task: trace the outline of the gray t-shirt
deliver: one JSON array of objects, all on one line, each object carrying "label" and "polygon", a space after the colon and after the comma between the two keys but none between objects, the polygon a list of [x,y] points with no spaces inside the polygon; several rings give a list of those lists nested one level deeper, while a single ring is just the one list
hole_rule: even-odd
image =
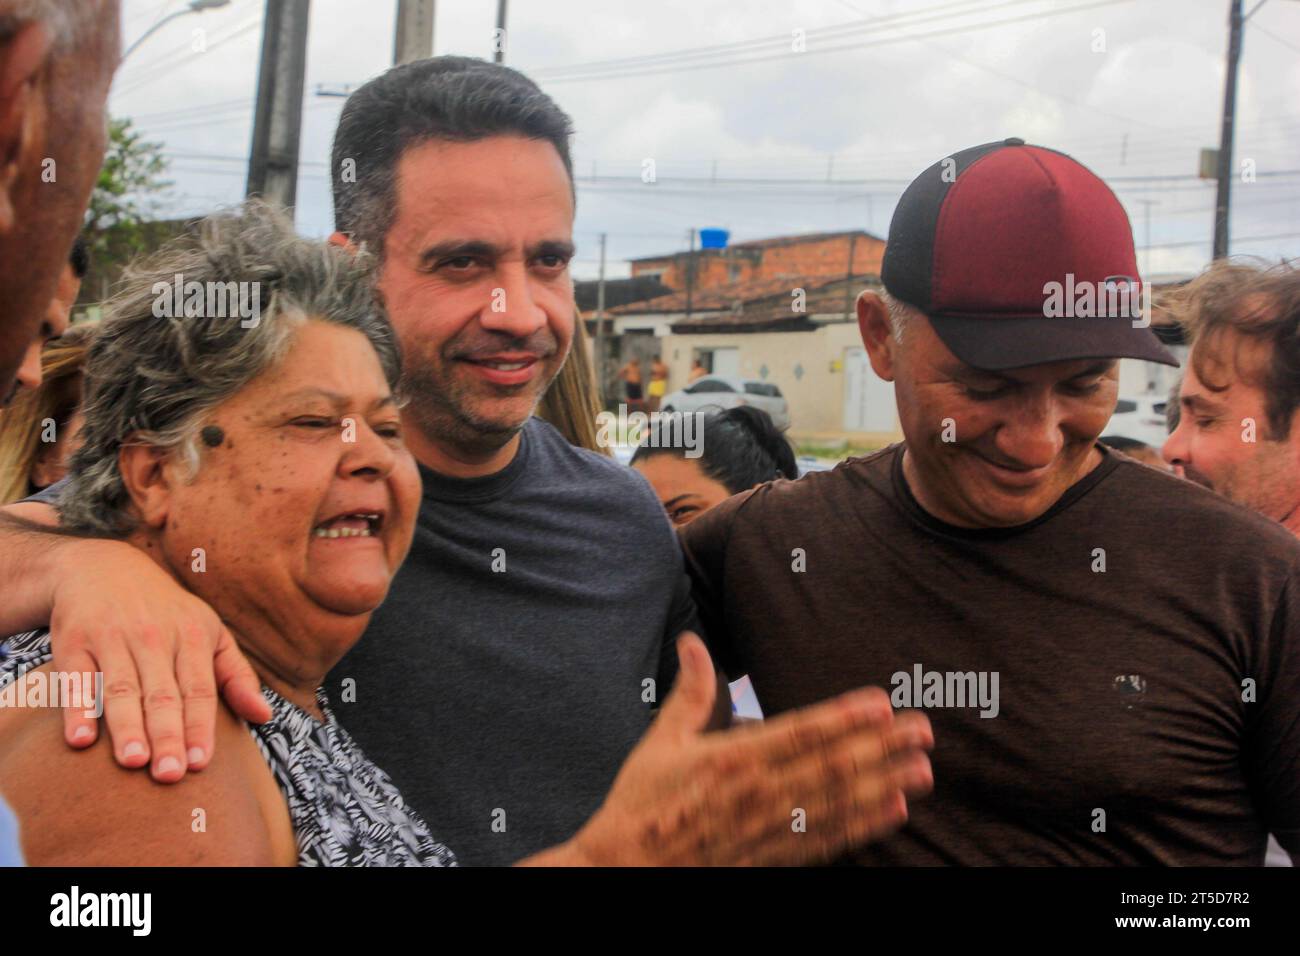
[{"label": "gray t-shirt", "polygon": [[412,549],[363,639],[333,670],[325,683],[340,721],[464,865],[507,864],[569,838],[598,809],[622,761],[650,724],[649,681],[661,701],[676,669],[674,639],[682,629],[698,627],[675,535],[654,493],[639,474],[606,457],[571,446],[553,427],[535,418],[526,425],[517,457],[503,471],[480,479],[452,479],[423,468],[424,496]]}]

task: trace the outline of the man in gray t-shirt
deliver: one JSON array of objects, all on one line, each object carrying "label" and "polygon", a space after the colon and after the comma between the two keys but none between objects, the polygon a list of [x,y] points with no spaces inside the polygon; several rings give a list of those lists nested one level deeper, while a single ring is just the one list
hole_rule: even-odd
[{"label": "man in gray t-shirt", "polygon": [[394,68],[352,93],[333,141],[332,169],[354,165],[360,175],[334,180],[335,241],[382,252],[377,282],[403,349],[404,438],[420,465],[426,491],[412,551],[359,647],[336,668],[329,684],[347,726],[465,863],[508,863],[569,836],[596,809],[622,761],[648,725],[652,701],[664,699],[674,637],[695,620],[673,533],[647,484],[598,454],[576,450],[532,414],[569,355],[577,320],[570,271],[574,201],[567,116],[529,79],[504,67],[459,57],[439,57]]},{"label": "man in gray t-shirt", "polygon": [[694,609],[675,536],[650,488],[639,475],[609,458],[571,446],[553,427],[534,418],[523,429],[518,453],[505,469],[489,476],[456,480],[422,467],[424,495],[412,549],[363,638],[332,672],[326,686],[340,720],[464,864],[508,864],[567,839],[596,811],[624,758],[649,725],[652,699],[660,699],[672,674],[661,672],[661,662],[675,662],[673,639],[684,629],[695,629]]}]

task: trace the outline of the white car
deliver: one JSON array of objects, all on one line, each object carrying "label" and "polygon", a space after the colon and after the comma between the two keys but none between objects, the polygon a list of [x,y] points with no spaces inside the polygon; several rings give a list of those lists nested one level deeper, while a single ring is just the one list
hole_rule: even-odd
[{"label": "white car", "polygon": [[714,375],[706,375],[682,389],[664,396],[660,411],[695,412],[711,407],[731,408],[743,405],[754,406],[768,413],[777,427],[781,429],[788,428],[790,423],[788,403],[776,385],[768,382]]},{"label": "white car", "polygon": [[1141,441],[1159,450],[1167,439],[1166,415],[1167,397],[1149,394],[1130,398],[1120,398],[1102,436],[1121,436]]}]

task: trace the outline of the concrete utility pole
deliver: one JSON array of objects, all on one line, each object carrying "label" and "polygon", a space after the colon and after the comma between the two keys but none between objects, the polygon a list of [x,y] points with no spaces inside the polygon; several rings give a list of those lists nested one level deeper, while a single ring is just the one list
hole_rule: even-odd
[{"label": "concrete utility pole", "polygon": [[1232,0],[1229,15],[1229,42],[1225,83],[1225,93],[1217,171],[1218,184],[1216,202],[1213,259],[1223,258],[1228,255],[1230,193],[1232,170],[1232,155],[1234,135],[1236,87],[1245,23],[1269,0],[1259,0],[1246,14],[1242,13],[1242,0]]},{"label": "concrete utility pole", "polygon": [[397,7],[393,61],[394,66],[433,56],[433,42],[435,7],[435,0],[398,0]]},{"label": "concrete utility pole", "polygon": [[690,319],[692,312],[692,303],[695,267],[695,249],[696,229],[692,227],[689,232],[689,249],[686,264],[685,287],[685,318]]},{"label": "concrete utility pole", "polygon": [[1242,0],[1231,0],[1229,19],[1229,41],[1225,82],[1225,90],[1217,171],[1217,186],[1213,248],[1213,259],[1225,258],[1228,254],[1229,234],[1229,217],[1235,113],[1235,104],[1238,68],[1241,52],[1243,23]]},{"label": "concrete utility pole", "polygon": [[494,52],[494,62],[499,64],[504,63],[506,40],[507,0],[498,0],[497,23],[496,23],[498,43]]},{"label": "concrete utility pole", "polygon": [[247,196],[259,195],[291,209],[295,205],[310,0],[267,0],[265,13],[253,135],[246,191]]},{"label": "concrete utility pole", "polygon": [[1150,209],[1152,205],[1158,205],[1160,201],[1145,199],[1136,200],[1144,207],[1144,250],[1142,274],[1146,280],[1150,280],[1151,239],[1150,232]]},{"label": "concrete utility pole", "polygon": [[602,232],[600,236],[600,257],[596,315],[596,328],[594,340],[594,361],[598,400],[603,409],[606,399],[606,380],[603,341],[603,330],[605,319],[606,271],[606,233]]},{"label": "concrete utility pole", "polygon": [[853,318],[855,296],[852,281],[853,274],[854,252],[857,234],[855,232],[850,235],[848,251],[848,261],[846,271],[845,310],[847,320]]}]

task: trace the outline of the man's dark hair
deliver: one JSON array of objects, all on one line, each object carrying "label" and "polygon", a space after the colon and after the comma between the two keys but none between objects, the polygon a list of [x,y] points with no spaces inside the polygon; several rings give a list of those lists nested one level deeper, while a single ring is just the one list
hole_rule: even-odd
[{"label": "man's dark hair", "polygon": [[572,133],[571,119],[531,80],[513,69],[486,61],[456,56],[439,56],[394,67],[351,93],[343,110],[332,146],[332,178],[336,229],[356,242],[365,243],[374,256],[382,257],[384,241],[395,217],[397,163],[406,149],[426,141],[472,142],[499,135],[515,135],[552,143],[572,180],[572,165],[568,141]]},{"label": "man's dark hair", "polygon": [[90,263],[88,247],[83,237],[78,236],[74,242],[69,255],[69,263],[75,275],[78,280],[84,279],[88,272]]}]

